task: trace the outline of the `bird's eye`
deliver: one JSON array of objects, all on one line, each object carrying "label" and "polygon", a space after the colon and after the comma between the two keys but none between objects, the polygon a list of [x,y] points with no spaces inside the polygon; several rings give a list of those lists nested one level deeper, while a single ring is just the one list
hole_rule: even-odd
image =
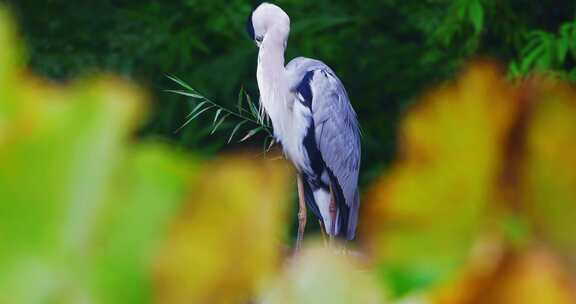
[{"label": "bird's eye", "polygon": [[263,40],[263,36],[258,36],[254,39],[258,42],[262,42]]}]

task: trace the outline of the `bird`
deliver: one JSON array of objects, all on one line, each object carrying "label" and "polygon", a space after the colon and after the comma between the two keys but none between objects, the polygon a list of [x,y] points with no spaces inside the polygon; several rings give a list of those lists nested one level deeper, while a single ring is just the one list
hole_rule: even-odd
[{"label": "bird", "polygon": [[287,13],[278,6],[264,1],[254,9],[249,16],[246,25],[247,32],[258,48],[257,81],[260,97],[260,105],[271,122],[275,141],[281,145],[284,156],[292,162],[297,172],[297,180],[299,205],[296,250],[302,247],[308,208],[319,221],[322,230],[329,235],[331,244],[338,240],[348,241],[355,238],[360,202],[358,188],[358,180],[361,153],[360,132],[356,113],[352,107],[343,84],[331,68],[321,61],[304,57],[294,58],[285,66],[285,53],[290,31],[290,19]]}]

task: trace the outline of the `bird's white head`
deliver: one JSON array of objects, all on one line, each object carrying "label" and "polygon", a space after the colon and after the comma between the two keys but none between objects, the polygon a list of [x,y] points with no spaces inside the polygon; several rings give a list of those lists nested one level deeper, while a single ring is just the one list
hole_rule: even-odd
[{"label": "bird's white head", "polygon": [[246,29],[250,37],[255,41],[257,46],[260,47],[264,40],[274,40],[284,44],[285,46],[287,40],[290,28],[290,20],[288,15],[279,7],[273,4],[264,2],[257,7],[251,14],[247,20]]}]

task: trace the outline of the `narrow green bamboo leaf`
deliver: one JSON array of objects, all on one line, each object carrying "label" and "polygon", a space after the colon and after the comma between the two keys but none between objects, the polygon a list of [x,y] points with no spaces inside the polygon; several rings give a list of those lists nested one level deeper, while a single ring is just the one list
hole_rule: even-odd
[{"label": "narrow green bamboo leaf", "polygon": [[269,152],[274,145],[276,144],[276,140],[274,139],[272,139],[266,151]]},{"label": "narrow green bamboo leaf", "polygon": [[178,84],[183,87],[191,91],[195,92],[195,91],[192,87],[187,84],[182,80],[180,79],[175,76],[171,75],[167,75],[165,76]]},{"label": "narrow green bamboo leaf", "polygon": [[185,117],[187,118],[195,114],[196,111],[200,109],[203,105],[207,103],[208,102],[204,101],[199,103],[198,102],[198,106],[197,104],[196,107]]},{"label": "narrow green bamboo leaf", "polygon": [[210,105],[212,106],[209,106],[201,110],[193,116],[192,115],[191,119],[195,119],[196,118],[203,113],[210,109],[214,107],[215,106]]},{"label": "narrow green bamboo leaf", "polygon": [[253,136],[259,132],[263,130],[263,128],[262,127],[258,127],[249,131],[239,142],[242,142],[248,139]]},{"label": "narrow green bamboo leaf", "polygon": [[224,115],[220,118],[220,119],[215,125],[213,129],[210,134],[212,134],[216,132],[219,127],[225,120],[230,114],[226,114]]},{"label": "narrow green bamboo leaf", "polygon": [[265,126],[265,123],[264,118],[265,120],[264,112],[262,106],[262,105],[259,101],[258,106],[258,120],[262,126]]},{"label": "narrow green bamboo leaf", "polygon": [[233,130],[229,138],[227,143],[230,143],[233,138],[235,134],[241,126],[247,122],[248,121],[243,121],[236,125],[236,126]]},{"label": "narrow green bamboo leaf", "polygon": [[215,125],[219,117],[223,110],[224,109],[220,108],[216,111],[213,121],[213,126]]},{"label": "narrow green bamboo leaf", "polygon": [[203,113],[210,109],[214,107],[215,106],[209,106],[199,111],[194,115],[187,120],[182,126],[178,128],[175,132],[176,133],[180,131],[193,120]]},{"label": "narrow green bamboo leaf", "polygon": [[188,92],[180,90],[165,90],[163,91],[173,93],[181,95],[195,98],[200,99],[204,99],[204,97],[198,94],[192,93],[193,92]]},{"label": "narrow green bamboo leaf", "polygon": [[[239,114],[241,114],[245,113],[249,115],[252,115],[252,113],[250,109],[250,105],[251,101],[250,97],[246,91],[243,91],[242,93],[243,95],[241,99],[239,101],[238,107]],[[246,98],[246,102],[248,105],[248,111],[244,106],[244,98]]]},{"label": "narrow green bamboo leaf", "polygon": [[265,137],[263,148],[265,153],[269,152],[275,143],[275,139],[273,138],[274,137],[269,135]]},{"label": "narrow green bamboo leaf", "polygon": [[256,108],[249,95],[247,94],[246,94],[249,106],[250,111],[253,117],[254,118],[258,120],[259,117],[258,112]]},{"label": "narrow green bamboo leaf", "polygon": [[266,153],[267,151],[266,149],[268,144],[269,138],[271,136],[266,136],[263,141],[263,145],[262,149],[263,153]]},{"label": "narrow green bamboo leaf", "polygon": [[242,111],[242,101],[244,92],[243,85],[240,89],[238,96],[237,103],[237,109],[240,114]]}]

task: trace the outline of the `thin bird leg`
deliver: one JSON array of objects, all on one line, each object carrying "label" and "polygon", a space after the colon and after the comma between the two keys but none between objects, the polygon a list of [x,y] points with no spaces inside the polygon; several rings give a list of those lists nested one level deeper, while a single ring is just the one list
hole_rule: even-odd
[{"label": "thin bird leg", "polygon": [[321,235],[322,237],[323,243],[325,247],[328,246],[328,243],[325,230],[324,228],[324,224],[322,220],[318,220],[320,228]]},{"label": "thin bird leg", "polygon": [[330,247],[334,247],[334,244],[336,232],[336,221],[337,213],[336,204],[332,190],[331,186],[330,188],[330,197],[329,212],[331,219],[331,225],[330,229],[331,233],[329,234],[330,236]]},{"label": "thin bird leg", "polygon": [[307,218],[307,212],[304,195],[303,181],[299,174],[297,178],[298,188],[299,207],[298,216],[298,232],[295,251],[298,252],[301,248],[303,240],[305,227]]}]

